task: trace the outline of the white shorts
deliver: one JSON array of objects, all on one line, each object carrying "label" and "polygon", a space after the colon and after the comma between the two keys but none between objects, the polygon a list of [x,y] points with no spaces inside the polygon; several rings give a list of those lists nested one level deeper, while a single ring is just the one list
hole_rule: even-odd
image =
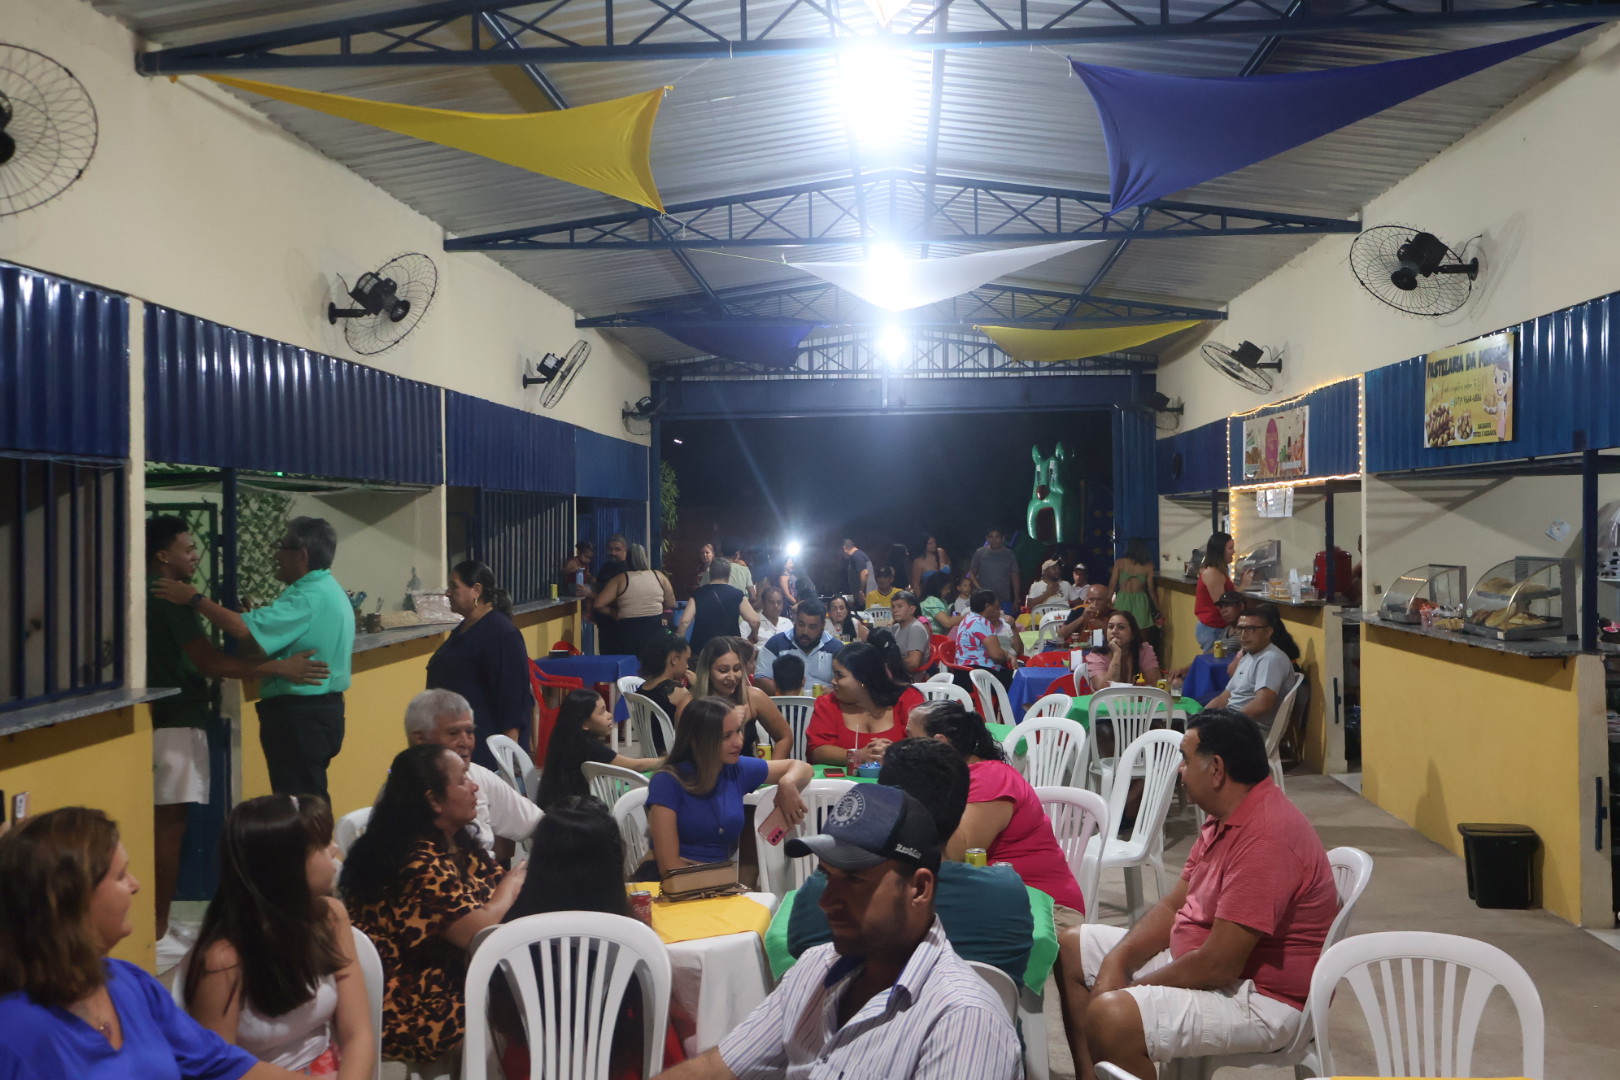
[{"label": "white shorts", "polygon": [[[1160,1063],[1184,1057],[1271,1052],[1289,1045],[1303,1019],[1303,1011],[1257,992],[1252,980],[1244,980],[1220,992],[1150,985],[1125,987],[1139,1008],[1150,1059]],[[1081,955],[1086,985],[1091,986],[1105,956],[1125,937],[1126,928],[1086,923],[1081,930]],[[1157,954],[1133,974],[1138,977],[1168,965],[1172,958],[1168,949]]]},{"label": "white shorts", "polygon": [[209,753],[207,733],[199,728],[185,727],[181,728],[157,728],[153,730],[153,780],[155,805],[166,805],[209,802]]}]

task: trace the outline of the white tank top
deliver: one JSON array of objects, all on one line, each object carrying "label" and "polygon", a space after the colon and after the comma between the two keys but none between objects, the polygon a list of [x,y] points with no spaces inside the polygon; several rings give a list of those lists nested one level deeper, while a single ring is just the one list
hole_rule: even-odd
[{"label": "white tank top", "polygon": [[337,1003],[335,976],[327,974],[318,981],[315,995],[300,1007],[280,1016],[268,1018],[259,1013],[250,1002],[244,1002],[238,1021],[236,1044],[259,1059],[293,1071],[303,1070],[324,1052],[331,1041],[333,1020]]},{"label": "white tank top", "polygon": [[621,619],[661,615],[663,611],[663,590],[654,570],[642,571],[627,571],[625,585],[617,601],[617,617]]}]

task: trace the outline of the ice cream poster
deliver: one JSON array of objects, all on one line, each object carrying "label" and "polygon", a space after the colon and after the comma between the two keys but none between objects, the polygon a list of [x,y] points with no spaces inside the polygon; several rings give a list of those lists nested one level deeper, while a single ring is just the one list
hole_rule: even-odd
[{"label": "ice cream poster", "polygon": [[1425,355],[1424,445],[1427,449],[1511,441],[1513,437],[1514,379],[1517,331],[1505,331]]},{"label": "ice cream poster", "polygon": [[1309,405],[1298,406],[1267,415],[1245,419],[1243,426],[1243,477],[1245,481],[1265,481],[1304,478],[1308,473],[1307,428]]}]

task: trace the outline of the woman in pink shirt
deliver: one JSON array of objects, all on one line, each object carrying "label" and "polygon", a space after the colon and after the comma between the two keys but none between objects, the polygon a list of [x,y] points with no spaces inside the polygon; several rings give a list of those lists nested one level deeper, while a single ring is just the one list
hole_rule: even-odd
[{"label": "woman in pink shirt", "polygon": [[968,848],[984,848],[991,863],[1008,862],[1026,884],[1047,893],[1055,901],[1054,918],[1059,928],[1080,925],[1086,904],[1034,789],[1017,770],[1006,761],[1004,751],[988,731],[982,718],[953,701],[927,702],[911,711],[907,732],[912,737],[936,739],[954,747],[967,761],[970,779],[968,805],[958,829],[947,844],[946,856],[960,861]]}]

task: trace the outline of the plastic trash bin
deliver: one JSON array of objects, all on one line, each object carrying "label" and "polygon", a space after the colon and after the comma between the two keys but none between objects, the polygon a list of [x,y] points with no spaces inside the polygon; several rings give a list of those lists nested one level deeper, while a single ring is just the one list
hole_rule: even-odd
[{"label": "plastic trash bin", "polygon": [[1534,907],[1533,860],[1540,843],[1538,835],[1528,826],[1515,824],[1461,823],[1457,827],[1464,842],[1469,897],[1481,908],[1524,909]]}]

